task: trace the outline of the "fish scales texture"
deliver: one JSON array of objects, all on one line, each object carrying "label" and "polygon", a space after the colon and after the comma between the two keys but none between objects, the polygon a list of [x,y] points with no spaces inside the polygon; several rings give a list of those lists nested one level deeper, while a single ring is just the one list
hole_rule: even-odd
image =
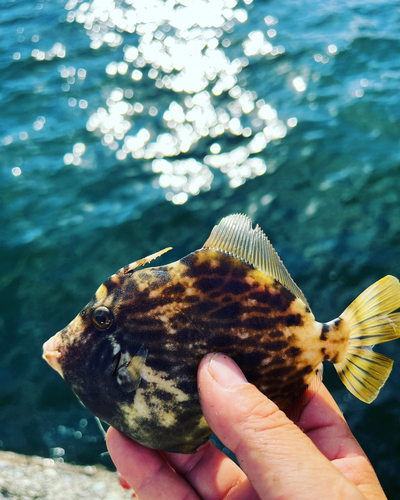
[{"label": "fish scales texture", "polygon": [[[89,310],[102,304],[110,308],[124,327],[123,336],[115,335],[114,342],[122,346],[133,341],[131,352],[132,357],[140,345],[145,344],[149,352],[146,363],[149,372],[144,374],[141,390],[135,399],[128,395],[121,408],[119,420],[128,421],[140,431],[159,444],[166,427],[173,434],[182,434],[182,422],[188,422],[188,438],[193,439],[193,430],[202,420],[198,399],[196,377],[198,364],[204,355],[211,351],[221,351],[234,358],[245,371],[249,381],[256,384],[282,407],[304,391],[311,374],[323,359],[320,347],[313,356],[302,348],[301,337],[306,325],[318,344],[320,333],[315,331],[313,316],[302,302],[273,279],[231,257],[209,250],[200,250],[168,266],[137,271],[132,276],[112,277],[102,286],[100,301],[90,305]],[[85,401],[88,396],[87,389],[80,393],[82,356],[78,351],[76,361],[68,362],[68,357],[76,356],[71,349],[65,358],[70,370],[64,372],[66,381],[76,388],[75,392]],[[92,343],[93,359],[85,352],[85,363],[98,366],[100,374],[113,364],[107,359],[98,359],[98,353],[105,348]],[[107,422],[114,418],[113,395],[111,391],[109,404],[103,405],[111,412],[104,412],[96,405],[87,407]],[[97,402],[98,384],[88,398]],[[193,402],[196,407],[195,427],[191,418]],[[109,392],[107,386],[102,391]]]},{"label": "fish scales texture", "polygon": [[[349,322],[340,317],[329,323],[317,323],[301,292],[291,279],[272,246],[258,227],[254,230],[248,228],[248,219],[242,216],[226,217],[236,237],[236,246],[229,246],[216,227],[204,247],[169,265],[136,270],[138,263],[127,266],[111,277],[100,287],[91,301],[67,327],[44,345],[44,357],[59,372],[90,411],[131,438],[147,446],[167,451],[191,453],[208,439],[211,432],[202,414],[197,389],[197,368],[203,356],[209,352],[222,352],[234,359],[243,370],[249,382],[253,383],[282,409],[288,408],[318,377],[322,361],[329,360],[342,368],[339,374],[359,391],[380,391],[375,388],[360,389],[354,381],[354,374],[345,363],[351,331]],[[243,244],[250,248],[253,243],[252,234],[266,246],[275,272],[255,265],[236,256],[238,238],[249,238]],[[139,261],[141,266],[160,255],[163,251]],[[224,226],[224,233],[234,240]]]}]

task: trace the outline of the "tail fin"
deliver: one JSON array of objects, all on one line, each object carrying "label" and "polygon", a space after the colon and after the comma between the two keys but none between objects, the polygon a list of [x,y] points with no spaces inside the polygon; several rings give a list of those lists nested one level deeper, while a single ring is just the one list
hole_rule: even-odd
[{"label": "tail fin", "polygon": [[393,340],[400,337],[400,313],[391,313],[400,307],[400,283],[394,276],[386,276],[369,287],[346,308],[341,317],[350,327],[350,332],[347,355],[344,360],[334,365],[343,383],[351,393],[364,402],[371,403],[377,396],[379,391],[386,381],[392,369],[393,360],[383,355],[373,352],[372,347],[376,344]]}]

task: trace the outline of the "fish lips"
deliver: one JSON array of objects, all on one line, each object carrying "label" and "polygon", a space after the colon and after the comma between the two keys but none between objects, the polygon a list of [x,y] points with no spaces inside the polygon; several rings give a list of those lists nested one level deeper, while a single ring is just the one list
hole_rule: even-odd
[{"label": "fish lips", "polygon": [[63,370],[60,363],[60,359],[64,356],[60,344],[60,331],[52,337],[43,344],[43,359],[55,370],[64,378]]},{"label": "fish lips", "polygon": [[[66,358],[70,358],[70,347],[74,344],[82,341],[82,333],[86,331],[87,328],[90,324],[90,320],[85,322],[80,313],[70,324],[53,336],[43,344],[43,359],[65,379],[63,367],[68,363]],[[75,350],[73,355],[83,354],[83,350]]]}]

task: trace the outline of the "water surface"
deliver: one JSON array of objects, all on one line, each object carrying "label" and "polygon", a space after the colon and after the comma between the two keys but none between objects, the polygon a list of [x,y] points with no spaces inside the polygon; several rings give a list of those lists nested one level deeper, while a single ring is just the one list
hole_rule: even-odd
[{"label": "water surface", "polygon": [[[48,337],[66,325],[88,301],[100,283],[122,266],[169,245],[175,248],[159,262],[170,262],[201,246],[220,217],[236,212],[246,213],[265,230],[321,322],[335,318],[365,287],[388,273],[400,277],[399,194],[400,177],[399,10],[397,2],[317,2],[201,0],[175,1],[83,2],[10,0],[1,2],[0,26],[1,110],[0,131],[1,241],[0,268],[0,321],[2,346],[0,367],[1,445],[4,449],[78,463],[105,462],[103,438],[92,416],[81,406],[64,382],[41,361],[41,345]],[[331,366],[326,366],[325,381],[371,460],[390,498],[398,491],[400,397],[396,386],[400,373],[400,342],[377,347],[395,360],[394,371],[378,399],[368,407],[346,392]]]}]

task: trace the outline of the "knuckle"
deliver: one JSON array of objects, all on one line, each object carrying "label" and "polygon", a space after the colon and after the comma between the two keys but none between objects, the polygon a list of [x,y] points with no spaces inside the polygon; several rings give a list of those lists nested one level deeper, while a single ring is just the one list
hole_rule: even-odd
[{"label": "knuckle", "polygon": [[282,435],[282,431],[286,432],[286,428],[296,427],[294,423],[289,420],[283,411],[273,402],[258,392],[251,397],[245,399],[246,406],[242,410],[238,424],[238,437],[234,453],[239,453],[242,448],[261,448],[278,440]]},{"label": "knuckle", "polygon": [[274,403],[263,395],[259,393],[247,402],[248,405],[243,415],[243,423],[246,424],[248,423],[260,430],[260,426],[266,430],[278,428],[283,426],[290,425],[291,421],[286,416],[284,412]]}]

